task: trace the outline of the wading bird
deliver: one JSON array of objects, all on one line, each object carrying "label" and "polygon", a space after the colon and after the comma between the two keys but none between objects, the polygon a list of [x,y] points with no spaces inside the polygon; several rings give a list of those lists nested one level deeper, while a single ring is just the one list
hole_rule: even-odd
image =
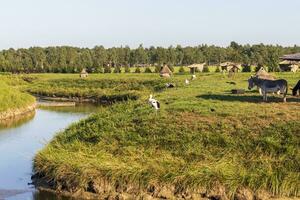
[{"label": "wading bird", "polygon": [[160,105],[159,100],[158,102],[155,98],[154,100],[152,95],[153,94],[151,94],[148,101],[149,101],[149,103],[153,108],[157,110],[160,109]]}]

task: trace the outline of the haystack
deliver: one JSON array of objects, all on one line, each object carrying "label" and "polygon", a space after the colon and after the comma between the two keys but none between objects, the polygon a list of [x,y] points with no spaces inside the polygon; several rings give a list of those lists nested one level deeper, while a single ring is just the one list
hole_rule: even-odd
[{"label": "haystack", "polygon": [[83,69],[82,70],[80,74],[80,78],[84,78],[88,77],[88,74],[85,68]]},{"label": "haystack", "polygon": [[163,65],[165,66],[161,69],[160,74],[160,76],[163,77],[169,78],[172,74],[172,72],[168,66],[167,65]]},{"label": "haystack", "polygon": [[262,67],[256,72],[255,76],[256,76],[261,79],[274,80],[275,80],[275,77],[271,75]]}]

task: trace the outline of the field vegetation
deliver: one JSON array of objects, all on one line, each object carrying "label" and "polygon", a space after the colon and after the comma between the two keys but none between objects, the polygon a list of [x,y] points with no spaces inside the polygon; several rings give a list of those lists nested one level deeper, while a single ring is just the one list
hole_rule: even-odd
[{"label": "field vegetation", "polygon": [[35,98],[28,94],[23,92],[21,92],[16,88],[8,84],[7,85],[8,79],[4,76],[0,76],[0,116],[2,112],[12,111],[17,109],[24,108],[31,105],[35,102]]},{"label": "field vegetation", "polygon": [[[80,79],[73,75],[32,75],[36,79],[22,87],[24,90],[45,95],[71,96],[78,91],[82,96],[93,95],[97,96],[127,93],[132,90],[139,97],[101,108],[96,113],[61,132],[42,150],[34,158],[34,171],[53,188],[59,191],[68,191],[72,193],[83,191],[101,195],[104,198],[111,198],[126,194],[133,198],[154,198],[199,199],[206,196],[212,199],[240,198],[248,192],[249,196],[263,199],[259,194],[264,193],[269,195],[265,199],[274,196],[281,197],[286,196],[299,197],[300,193],[300,127],[299,98],[288,96],[287,103],[283,103],[281,98],[273,94],[265,104],[257,91],[248,91],[244,94],[234,95],[230,91],[237,88],[246,89],[249,73],[240,73],[230,79],[221,73],[205,73],[197,74],[197,79],[185,85],[183,81],[191,75],[177,75],[169,79],[160,79],[157,74],[122,74],[92,75],[86,79]],[[287,79],[290,85],[294,85],[300,78],[299,74],[283,73],[275,73],[275,77]],[[156,111],[148,104],[147,99],[151,93],[161,102],[161,109]],[[164,88],[166,82],[175,83],[176,88]]]}]

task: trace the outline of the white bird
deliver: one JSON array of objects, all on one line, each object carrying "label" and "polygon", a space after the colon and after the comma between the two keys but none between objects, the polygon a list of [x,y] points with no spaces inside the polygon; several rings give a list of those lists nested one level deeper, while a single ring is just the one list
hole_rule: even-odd
[{"label": "white bird", "polygon": [[188,84],[191,82],[187,79],[185,79],[185,84],[189,85]]},{"label": "white bird", "polygon": [[155,109],[157,110],[160,109],[160,105],[159,100],[158,102],[155,98],[154,100],[152,95],[151,93],[149,100],[148,100],[150,105]]},{"label": "white bird", "polygon": [[194,73],[191,78],[191,80],[195,80],[196,79],[196,75]]}]

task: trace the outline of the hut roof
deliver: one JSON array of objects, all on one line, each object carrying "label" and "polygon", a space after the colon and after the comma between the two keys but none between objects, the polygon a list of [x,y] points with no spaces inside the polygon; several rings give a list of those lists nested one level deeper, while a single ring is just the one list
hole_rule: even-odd
[{"label": "hut roof", "polygon": [[288,65],[299,64],[299,62],[290,60],[284,60],[279,63],[281,65]]},{"label": "hut roof", "polygon": [[287,60],[300,61],[300,53],[297,53],[293,54],[288,54],[281,57],[280,58],[284,60]]},{"label": "hut roof", "polygon": [[223,67],[230,66],[230,65],[234,65],[234,63],[230,62],[224,62],[219,64],[221,65],[219,66]]},{"label": "hut roof", "polygon": [[190,68],[201,68],[207,63],[203,63],[199,64],[193,64],[186,67]]},{"label": "hut roof", "polygon": [[164,65],[164,66],[160,72],[160,74],[172,74],[172,72],[167,65]]},{"label": "hut roof", "polygon": [[257,76],[262,76],[269,75],[268,71],[267,73],[266,71],[262,66],[256,73]]},{"label": "hut roof", "polygon": [[85,68],[83,69],[82,70],[80,74],[88,74]]},{"label": "hut roof", "polygon": [[260,78],[267,79],[275,79],[275,77],[271,75],[262,67],[256,72],[256,74],[255,75]]},{"label": "hut roof", "polygon": [[232,62],[224,62],[219,64],[221,65],[219,66],[224,67],[233,66],[239,68],[241,67],[241,64],[236,63]]}]

